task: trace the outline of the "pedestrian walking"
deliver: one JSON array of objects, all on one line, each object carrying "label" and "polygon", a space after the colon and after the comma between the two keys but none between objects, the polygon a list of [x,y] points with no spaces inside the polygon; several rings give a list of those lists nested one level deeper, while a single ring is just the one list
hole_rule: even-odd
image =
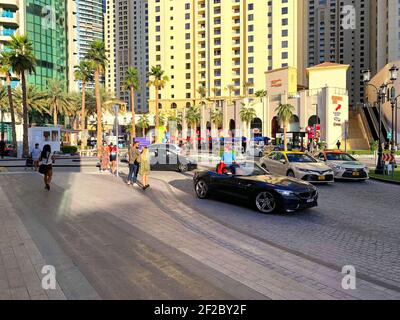
[{"label": "pedestrian walking", "polygon": [[6,146],[5,141],[1,140],[0,143],[0,155],[1,159],[4,159],[5,152],[5,148]]},{"label": "pedestrian walking", "polygon": [[33,162],[34,170],[37,171],[38,171],[39,167],[39,162],[42,151],[39,147],[39,143],[36,143],[34,148],[31,151],[30,156]]},{"label": "pedestrian walking", "polygon": [[106,142],[103,142],[101,157],[101,162],[100,166],[101,168],[101,172],[106,172],[108,169],[109,171],[110,163],[110,152],[109,147],[108,147]]},{"label": "pedestrian walking", "polygon": [[145,190],[150,187],[149,183],[149,177],[151,168],[150,167],[150,160],[149,151],[147,147],[144,147],[140,156],[140,168],[139,173],[142,179],[143,190]]},{"label": "pedestrian walking", "polygon": [[339,151],[341,147],[341,142],[339,139],[336,144],[336,145],[338,149]]},{"label": "pedestrian walking", "polygon": [[137,142],[133,142],[128,154],[129,168],[129,172],[127,182],[128,185],[130,185],[137,182],[138,162],[139,157],[140,157],[139,145],[141,145]]},{"label": "pedestrian walking", "polygon": [[50,184],[52,180],[53,174],[53,165],[55,161],[54,155],[51,150],[51,146],[47,144],[47,145],[44,146],[39,159],[40,163],[39,169],[39,173],[43,174],[44,176],[45,189],[50,192]]},{"label": "pedestrian walking", "polygon": [[111,173],[114,175],[116,172],[116,165],[117,157],[118,147],[112,143],[111,142],[109,149],[110,155],[111,169]]}]

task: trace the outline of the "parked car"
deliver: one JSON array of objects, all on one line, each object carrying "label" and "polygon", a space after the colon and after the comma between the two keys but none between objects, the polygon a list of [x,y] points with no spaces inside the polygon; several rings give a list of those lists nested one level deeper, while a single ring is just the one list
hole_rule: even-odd
[{"label": "parked car", "polygon": [[265,152],[265,146],[263,145],[256,144],[252,144],[247,148],[246,153],[249,156],[256,157],[260,157],[260,158],[264,156]]},{"label": "parked car", "polygon": [[334,182],[334,173],[332,169],[325,164],[318,161],[310,155],[302,152],[294,152],[274,151],[260,160],[261,166],[274,174],[283,175],[315,183],[327,183]]},{"label": "parked car", "polygon": [[158,149],[164,149],[173,151],[179,154],[183,153],[182,152],[182,150],[178,145],[174,144],[170,144],[164,143],[166,144],[153,144],[149,145],[149,148]]},{"label": "parked car", "polygon": [[318,206],[318,191],[314,186],[308,183],[294,178],[272,175],[266,170],[254,163],[243,163],[232,167],[224,174],[219,174],[215,171],[200,171],[195,173],[194,180],[194,186],[197,197],[201,199],[206,199],[215,194],[219,194],[223,195],[229,199],[240,199],[249,203],[257,210],[262,213],[280,213],[291,212]]},{"label": "parked car", "polygon": [[[174,149],[165,146],[160,144],[154,144],[149,146],[150,161],[151,171],[175,171],[184,172],[191,171],[197,169],[197,165],[195,161],[185,156],[180,154]],[[121,162],[129,163],[129,157],[127,152],[122,158]]]},{"label": "parked car", "polygon": [[149,148],[150,156],[150,160],[151,170],[156,171],[175,171],[184,172],[191,171],[197,169],[197,165],[194,160],[182,155],[173,149],[161,147],[157,145],[150,145]]},{"label": "parked car", "polygon": [[317,159],[327,164],[331,168],[333,169],[335,179],[361,180],[364,181],[369,179],[369,168],[347,153],[343,152],[339,150],[325,150],[318,155]]}]

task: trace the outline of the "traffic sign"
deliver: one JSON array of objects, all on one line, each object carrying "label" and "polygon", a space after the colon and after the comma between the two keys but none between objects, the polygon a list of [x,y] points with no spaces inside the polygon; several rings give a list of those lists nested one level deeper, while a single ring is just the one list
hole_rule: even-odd
[{"label": "traffic sign", "polygon": [[387,137],[388,140],[392,140],[393,134],[392,136],[392,132],[388,132]]}]

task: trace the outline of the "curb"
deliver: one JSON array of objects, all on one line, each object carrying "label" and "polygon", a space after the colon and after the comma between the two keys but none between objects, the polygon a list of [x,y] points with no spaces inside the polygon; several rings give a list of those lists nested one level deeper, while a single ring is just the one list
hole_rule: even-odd
[{"label": "curb", "polygon": [[400,185],[400,181],[396,181],[383,179],[382,178],[370,177],[371,180],[377,181],[390,184],[396,185]]}]

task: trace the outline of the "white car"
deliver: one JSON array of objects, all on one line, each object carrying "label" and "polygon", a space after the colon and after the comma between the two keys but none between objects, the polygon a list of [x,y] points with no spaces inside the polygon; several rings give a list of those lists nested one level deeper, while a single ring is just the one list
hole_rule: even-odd
[{"label": "white car", "polygon": [[162,143],[158,144],[152,144],[147,147],[150,149],[167,149],[172,151],[178,154],[181,154],[182,152],[182,150],[178,145],[174,144],[167,143],[163,144]]},{"label": "white car", "polygon": [[260,160],[260,165],[272,173],[278,175],[282,175],[297,178],[308,182],[317,183],[329,183],[334,182],[334,170],[325,164],[320,162],[308,154],[301,152],[292,152],[274,151]]},{"label": "white car", "polygon": [[263,145],[253,144],[247,148],[246,153],[248,156],[257,157],[263,157],[264,155],[264,149],[265,147]]},{"label": "white car", "polygon": [[334,170],[335,175],[335,179],[360,180],[364,181],[369,179],[369,168],[365,165],[358,161],[350,155],[344,152],[338,150],[336,151],[327,151],[321,152],[318,156],[318,160],[319,160],[325,163]]}]

